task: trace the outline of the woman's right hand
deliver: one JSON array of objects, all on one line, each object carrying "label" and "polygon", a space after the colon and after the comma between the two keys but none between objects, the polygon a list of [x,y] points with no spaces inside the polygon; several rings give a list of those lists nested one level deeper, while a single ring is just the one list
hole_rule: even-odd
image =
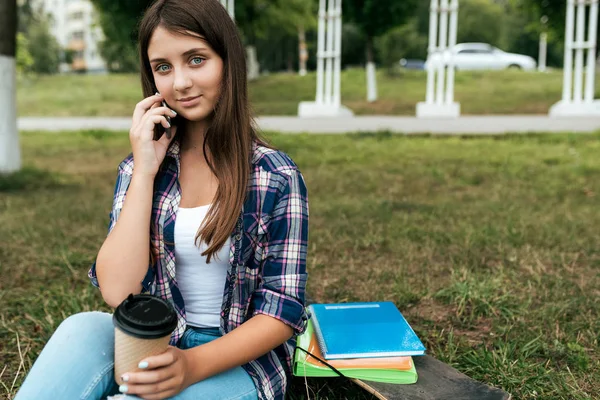
[{"label": "woman's right hand", "polygon": [[156,124],[160,124],[165,128],[169,128],[170,126],[165,116],[173,117],[177,114],[167,107],[162,107],[160,103],[164,100],[161,95],[157,94],[144,99],[137,104],[133,114],[132,125],[129,135],[133,153],[134,161],[134,174],[139,175],[155,176],[166,154],[168,148],[176,133],[177,126],[171,127],[171,136],[169,139],[165,133],[158,141],[153,140],[154,134],[154,129]]}]

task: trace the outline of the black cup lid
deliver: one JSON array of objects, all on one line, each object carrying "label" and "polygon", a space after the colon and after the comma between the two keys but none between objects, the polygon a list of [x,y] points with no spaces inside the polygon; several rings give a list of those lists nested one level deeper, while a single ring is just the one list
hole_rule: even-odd
[{"label": "black cup lid", "polygon": [[147,339],[154,339],[163,337],[171,334],[177,325],[177,315],[172,305],[161,298],[147,294],[142,294],[136,295],[130,294],[117,308],[113,315],[113,324],[124,332],[135,337]]}]

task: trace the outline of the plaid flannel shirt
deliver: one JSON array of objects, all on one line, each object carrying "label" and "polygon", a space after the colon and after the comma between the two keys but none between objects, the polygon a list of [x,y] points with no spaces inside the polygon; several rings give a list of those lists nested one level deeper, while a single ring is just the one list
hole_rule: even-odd
[{"label": "plaid flannel shirt", "polygon": [[[308,211],[307,192],[303,177],[295,164],[285,153],[254,144],[251,174],[248,184],[247,196],[234,231],[231,235],[230,260],[222,304],[220,330],[222,334],[226,334],[257,314],[264,314],[278,319],[293,328],[295,335],[302,333],[306,328],[308,318],[304,306],[307,276],[306,265],[308,230]],[[159,296],[171,302],[178,314],[178,323],[169,343],[176,345],[180,340],[186,328],[185,304],[175,279],[176,265],[174,246],[174,226],[181,195],[178,179],[180,168],[179,143],[175,140],[169,148],[163,164],[155,180],[151,227],[151,251],[154,257],[142,282],[143,292]],[[254,381],[260,399],[283,399],[292,373],[292,359],[296,341],[295,337],[243,367]],[[134,164],[131,154],[119,166],[108,233],[114,228],[121,211],[132,176]],[[92,284],[99,288],[94,262],[88,274]]]}]

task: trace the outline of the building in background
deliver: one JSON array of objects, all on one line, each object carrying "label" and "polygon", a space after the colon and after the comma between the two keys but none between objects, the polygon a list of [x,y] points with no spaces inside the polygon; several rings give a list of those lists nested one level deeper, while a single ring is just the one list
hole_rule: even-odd
[{"label": "building in background", "polygon": [[71,63],[62,63],[60,68],[61,72],[107,73],[106,64],[99,53],[98,44],[103,38],[103,33],[96,19],[96,11],[89,0],[38,0],[45,11],[51,15],[51,33],[55,36],[62,48],[70,50],[72,56]]}]

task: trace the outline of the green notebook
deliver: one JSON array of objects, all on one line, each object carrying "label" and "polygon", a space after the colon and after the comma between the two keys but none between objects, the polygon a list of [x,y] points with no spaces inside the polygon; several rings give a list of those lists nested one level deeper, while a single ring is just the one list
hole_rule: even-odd
[{"label": "green notebook", "polygon": [[[388,368],[368,367],[370,368],[354,368],[336,367],[337,370],[347,377],[370,381],[398,384],[412,384],[417,382],[417,373],[411,358],[409,369],[403,370]],[[306,360],[308,356],[304,351],[296,349],[294,359],[294,363],[293,372],[295,376],[320,377],[339,377],[332,369],[325,365],[317,362],[318,366]],[[309,348],[313,339],[314,331],[313,325],[310,319],[305,333],[297,337],[297,346],[310,351]]]}]

